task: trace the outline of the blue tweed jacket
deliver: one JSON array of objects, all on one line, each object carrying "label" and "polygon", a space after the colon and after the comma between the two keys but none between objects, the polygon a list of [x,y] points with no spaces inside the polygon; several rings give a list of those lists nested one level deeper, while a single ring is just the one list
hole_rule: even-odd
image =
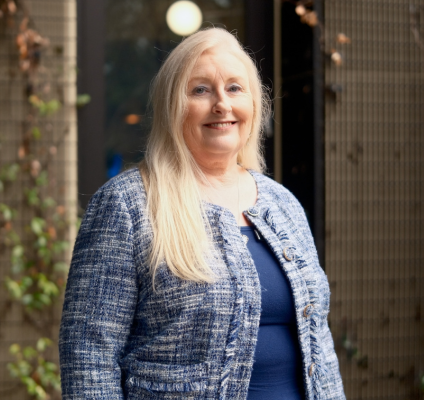
[{"label": "blue tweed jacket", "polygon": [[[261,292],[257,272],[233,215],[227,210],[211,204],[205,206],[213,233],[215,253],[210,263],[220,277],[212,284],[183,281],[171,274],[165,264],[159,269],[154,292],[147,259],[152,232],[145,210],[145,193],[139,171],[132,169],[109,181],[93,196],[82,223],[75,245],[65,298],[59,342],[62,380],[63,400],[215,399],[246,399],[252,367],[261,311]],[[313,240],[302,208],[290,192],[264,175],[252,172],[258,188],[258,204],[244,212],[246,216],[266,240],[278,259],[290,283],[294,297],[298,334],[303,364],[303,374],[306,400],[345,399],[332,339],[327,322],[329,307],[329,289],[326,277],[319,265]]]}]

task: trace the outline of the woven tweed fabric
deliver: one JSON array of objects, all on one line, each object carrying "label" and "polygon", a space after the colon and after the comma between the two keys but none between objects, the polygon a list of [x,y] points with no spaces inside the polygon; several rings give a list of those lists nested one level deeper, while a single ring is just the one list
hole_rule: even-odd
[{"label": "woven tweed fabric", "polygon": [[[228,210],[205,202],[205,209],[212,229],[214,250],[209,263],[220,278],[210,284],[183,281],[170,273],[166,265],[161,265],[153,288],[148,262],[148,254],[152,238],[152,230],[145,211],[146,198],[142,180],[137,169],[132,169],[110,180],[93,197],[86,212],[76,242],[65,297],[59,343],[62,380],[63,400],[222,399],[246,399],[253,362],[261,309],[261,295],[258,275],[235,218]],[[329,289],[327,279],[319,264],[312,237],[302,208],[290,192],[267,177],[251,172],[257,184],[258,198],[256,205],[244,213],[265,239],[276,256],[290,283],[294,298],[298,334],[303,364],[303,375],[306,400],[345,400],[337,359],[327,321],[329,306]]]}]

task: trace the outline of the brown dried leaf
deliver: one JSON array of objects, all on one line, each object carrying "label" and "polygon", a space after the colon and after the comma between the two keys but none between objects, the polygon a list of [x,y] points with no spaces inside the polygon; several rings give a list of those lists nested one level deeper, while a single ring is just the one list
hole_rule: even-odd
[{"label": "brown dried leaf", "polygon": [[66,211],[66,208],[62,205],[60,205],[56,207],[56,212],[60,215],[64,215]]},{"label": "brown dried leaf", "polygon": [[20,46],[19,49],[20,54],[20,58],[23,59],[27,58],[28,54],[28,49],[26,45],[27,44],[24,44]]},{"label": "brown dried leaf", "polygon": [[30,18],[27,17],[23,18],[23,19],[20,24],[20,28],[21,32],[23,32],[27,29],[29,21],[29,19]]},{"label": "brown dried leaf", "polygon": [[301,22],[307,24],[312,27],[316,26],[318,23],[319,22],[318,19],[317,15],[315,11],[308,11],[302,16],[301,17]]},{"label": "brown dried leaf", "polygon": [[10,231],[11,230],[13,226],[11,222],[9,221],[8,221],[4,224],[4,228],[6,231]]},{"label": "brown dried leaf", "polygon": [[7,5],[9,14],[13,15],[14,14],[16,13],[17,9],[15,2],[13,0],[9,0],[8,4]]},{"label": "brown dried leaf", "polygon": [[41,163],[37,160],[33,160],[31,163],[31,170],[30,172],[31,174],[34,178],[38,176],[40,172],[41,168]]},{"label": "brown dried leaf", "polygon": [[56,233],[56,229],[52,226],[51,225],[48,229],[48,233],[53,240],[55,240],[57,236]]},{"label": "brown dried leaf", "polygon": [[307,11],[305,7],[302,5],[298,5],[295,9],[296,14],[300,16],[301,16],[305,15],[306,11]]},{"label": "brown dried leaf", "polygon": [[20,61],[20,67],[21,71],[25,72],[29,70],[30,66],[30,61],[26,59]]},{"label": "brown dried leaf", "polygon": [[331,59],[334,63],[337,66],[341,66],[343,62],[342,57],[340,53],[336,51],[333,51],[331,55]]},{"label": "brown dried leaf", "polygon": [[22,160],[25,157],[26,153],[25,148],[24,146],[20,146],[18,150],[18,158]]},{"label": "brown dried leaf", "polygon": [[24,34],[22,33],[21,33],[17,35],[16,39],[16,43],[18,47],[20,47],[26,44],[26,38]]},{"label": "brown dried leaf", "polygon": [[337,42],[341,44],[349,44],[351,43],[351,39],[343,33],[339,33],[337,36]]}]

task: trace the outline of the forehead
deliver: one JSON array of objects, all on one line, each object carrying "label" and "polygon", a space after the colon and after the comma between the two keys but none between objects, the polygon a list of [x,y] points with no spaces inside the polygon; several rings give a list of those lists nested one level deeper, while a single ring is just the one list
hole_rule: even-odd
[{"label": "forehead", "polygon": [[201,54],[196,63],[191,73],[190,80],[203,78],[212,79],[218,76],[224,79],[237,78],[243,79],[249,81],[248,73],[246,67],[237,55],[237,54],[226,49],[222,46],[209,49]]}]

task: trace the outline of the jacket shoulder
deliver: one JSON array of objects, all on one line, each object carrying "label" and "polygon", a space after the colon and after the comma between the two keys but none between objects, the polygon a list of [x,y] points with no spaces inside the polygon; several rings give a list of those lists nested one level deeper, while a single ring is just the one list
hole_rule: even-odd
[{"label": "jacket shoulder", "polygon": [[91,198],[89,206],[100,202],[101,203],[108,199],[119,199],[118,201],[125,204],[125,208],[130,210],[135,206],[138,208],[145,203],[146,195],[144,185],[138,168],[132,168],[112,178],[99,188],[95,194]]},{"label": "jacket shoulder", "polygon": [[107,181],[104,185],[100,187],[96,193],[103,192],[118,192],[122,194],[129,194],[135,191],[138,192],[144,192],[144,187],[140,172],[138,168],[134,167],[123,172],[114,177]]},{"label": "jacket shoulder", "polygon": [[300,203],[291,191],[290,191],[281,184],[277,182],[271,178],[260,173],[254,171],[250,171],[256,182],[258,186],[258,190],[260,194],[267,200],[281,204],[287,207],[291,207],[290,206],[303,209]]}]

